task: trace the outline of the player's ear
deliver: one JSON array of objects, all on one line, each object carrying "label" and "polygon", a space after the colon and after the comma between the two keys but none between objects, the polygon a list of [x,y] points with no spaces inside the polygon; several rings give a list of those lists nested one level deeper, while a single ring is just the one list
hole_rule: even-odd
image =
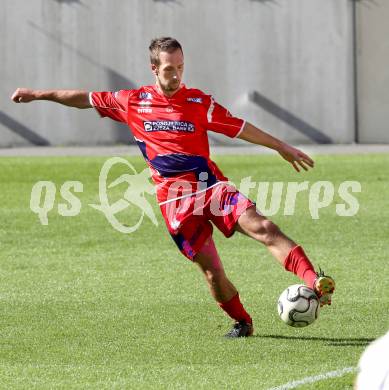
[{"label": "player's ear", "polygon": [[150,66],[153,74],[156,75],[158,75],[158,68],[155,64],[151,64]]}]

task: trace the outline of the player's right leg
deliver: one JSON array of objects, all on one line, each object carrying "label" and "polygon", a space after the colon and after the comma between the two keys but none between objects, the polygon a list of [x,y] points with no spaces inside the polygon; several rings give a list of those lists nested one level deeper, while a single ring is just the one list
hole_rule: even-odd
[{"label": "player's right leg", "polygon": [[335,283],[333,279],[322,272],[315,272],[314,268],[311,262],[301,246],[298,245],[284,234],[274,223],[259,213],[253,205],[244,212],[239,218],[235,226],[235,230],[251,237],[265,245],[273,255],[284,267],[288,271],[293,273],[303,280],[309,288],[314,289],[320,301],[321,306],[331,304],[331,298],[335,288]]},{"label": "player's right leg", "polygon": [[231,331],[226,334],[226,337],[232,338],[243,337],[247,337],[253,335],[253,329],[252,320],[250,316],[246,311],[241,303],[237,289],[226,276],[222,263],[216,249],[212,236],[209,237],[196,255],[193,260],[200,268],[204,275],[208,284],[211,294],[219,305],[232,319],[236,321]]}]

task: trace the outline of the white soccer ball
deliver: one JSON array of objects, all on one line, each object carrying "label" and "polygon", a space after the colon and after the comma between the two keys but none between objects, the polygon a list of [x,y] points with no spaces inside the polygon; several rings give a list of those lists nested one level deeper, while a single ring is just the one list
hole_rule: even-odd
[{"label": "white soccer ball", "polygon": [[318,298],[313,290],[303,285],[295,284],[297,285],[292,285],[285,289],[280,296],[278,302],[278,312],[281,319],[288,325],[294,327],[304,327],[313,323],[318,317],[320,305]]}]

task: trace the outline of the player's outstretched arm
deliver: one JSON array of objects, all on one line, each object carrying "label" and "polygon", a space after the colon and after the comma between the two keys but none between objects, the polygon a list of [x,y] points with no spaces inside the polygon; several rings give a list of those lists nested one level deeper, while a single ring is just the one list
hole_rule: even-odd
[{"label": "player's outstretched arm", "polygon": [[277,151],[282,157],[292,165],[294,169],[298,172],[300,171],[300,167],[307,171],[309,167],[313,168],[314,162],[311,158],[299,149],[295,148],[263,131],[251,124],[246,122],[244,126],[242,131],[238,137],[239,138],[254,144],[262,145]]},{"label": "player's outstretched arm", "polygon": [[90,108],[92,107],[89,101],[89,93],[85,91],[79,90],[35,90],[24,88],[19,88],[12,94],[11,99],[16,103],[28,103],[32,101],[39,100],[44,100],[56,102],[64,105],[81,109]]}]

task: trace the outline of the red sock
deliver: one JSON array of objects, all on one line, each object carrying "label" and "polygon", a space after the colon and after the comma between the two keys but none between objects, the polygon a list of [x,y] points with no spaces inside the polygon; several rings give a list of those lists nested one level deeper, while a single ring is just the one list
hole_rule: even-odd
[{"label": "red sock", "polygon": [[313,288],[314,282],[317,276],[315,272],[312,264],[304,252],[303,248],[300,246],[295,246],[289,253],[284,262],[284,266],[286,270],[293,273],[305,282],[308,287]]},{"label": "red sock", "polygon": [[252,324],[252,320],[249,314],[247,313],[242,304],[239,297],[239,293],[237,293],[233,298],[226,302],[220,303],[222,302],[218,302],[218,305],[232,318],[237,321],[241,321],[243,320],[247,322],[248,323]]}]

